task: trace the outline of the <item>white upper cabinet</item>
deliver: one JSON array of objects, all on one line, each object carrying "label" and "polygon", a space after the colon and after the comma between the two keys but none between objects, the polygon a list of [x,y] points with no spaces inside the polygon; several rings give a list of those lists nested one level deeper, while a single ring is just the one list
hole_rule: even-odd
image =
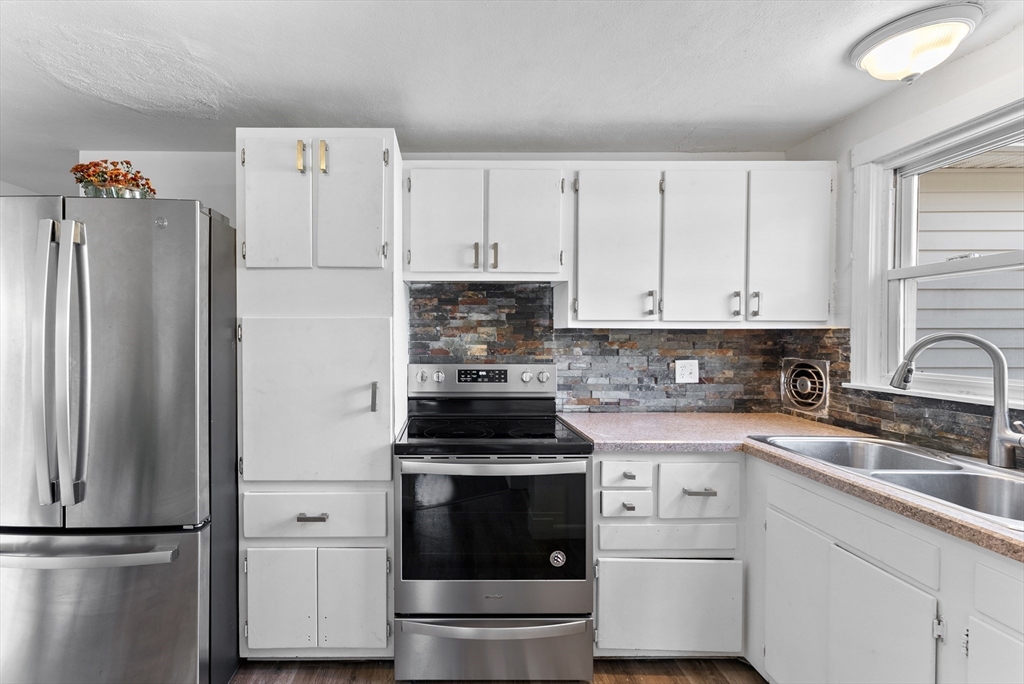
[{"label": "white upper cabinet", "polygon": [[560,267],[562,172],[555,170],[528,170],[495,169],[488,171],[487,248],[486,270],[496,272],[521,273],[559,273]]},{"label": "white upper cabinet", "polygon": [[831,173],[825,169],[755,169],[750,172],[747,318],[751,321],[824,321],[828,320],[831,286],[830,249],[831,225]]},{"label": "white upper cabinet", "polygon": [[660,171],[647,169],[633,170],[584,170],[579,172],[577,249],[577,281],[578,319],[582,321],[638,321],[657,320],[661,221]]},{"label": "white upper cabinet", "polygon": [[318,179],[317,208],[317,255],[316,262],[318,267],[350,267],[379,268],[383,267],[385,166],[383,157],[386,143],[382,137],[366,138],[329,138],[315,141],[317,162],[315,173]]},{"label": "white upper cabinet", "polygon": [[242,321],[241,362],[241,451],[244,481],[358,481],[362,480],[385,481],[391,478],[391,320],[386,318],[247,318]]},{"label": "white upper cabinet", "polygon": [[701,171],[697,170],[669,171],[665,173],[664,206],[664,236],[662,256],[663,308],[662,321],[742,321],[744,307],[747,209],[747,171],[743,169]]},{"label": "white upper cabinet", "polygon": [[308,268],[312,266],[312,171],[309,167],[310,153],[310,139],[278,138],[249,138],[244,141],[245,227],[246,252],[245,263],[248,268]]},{"label": "white upper cabinet", "polygon": [[410,173],[409,203],[410,219],[410,268],[419,271],[481,273],[486,256],[483,241],[484,201],[483,183],[484,173],[482,169],[413,169]]}]

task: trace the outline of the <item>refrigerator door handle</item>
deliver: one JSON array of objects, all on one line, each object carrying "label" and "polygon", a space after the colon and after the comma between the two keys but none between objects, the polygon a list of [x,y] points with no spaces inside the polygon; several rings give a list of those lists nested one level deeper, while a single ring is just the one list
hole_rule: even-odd
[{"label": "refrigerator door handle", "polygon": [[0,567],[9,568],[46,570],[85,569],[128,567],[171,563],[176,560],[179,554],[179,548],[166,546],[142,552],[114,554],[106,554],[67,556],[60,555],[54,556],[11,554],[0,554]]},{"label": "refrigerator door handle", "polygon": [[31,327],[33,363],[32,386],[32,404],[37,423],[42,432],[45,450],[36,452],[36,478],[40,505],[50,505],[56,501],[53,475],[49,464],[55,460],[55,437],[52,432],[52,417],[48,415],[50,406],[46,395],[47,375],[51,368],[47,345],[47,305],[51,267],[51,245],[58,240],[58,223],[51,219],[42,219],[39,223],[36,252],[37,266],[36,276],[38,287],[32,313]]},{"label": "refrigerator door handle", "polygon": [[78,277],[80,336],[80,371],[78,440],[75,472],[79,477],[74,481],[75,503],[85,500],[85,494],[90,436],[91,383],[92,367],[91,343],[92,339],[91,325],[92,321],[88,250],[85,224],[79,224],[78,239],[75,244],[75,252],[78,271]]},{"label": "refrigerator door handle", "polygon": [[[75,492],[83,493],[84,489],[75,487],[71,458],[70,373],[70,310],[72,259],[76,249],[76,243],[84,242],[84,224],[71,220],[63,220],[60,230],[55,305],[55,341],[54,345],[55,363],[55,412],[58,473],[61,502],[67,507],[81,502]],[[87,372],[83,368],[82,389],[88,391]],[[87,336],[82,336],[83,351],[88,349]],[[86,409],[80,404],[80,418]],[[80,291],[80,308],[83,299]],[[84,323],[83,332],[89,327]],[[79,443],[79,448],[88,446]],[[82,276],[80,267],[79,272],[80,281]],[[87,437],[87,425],[84,429]]]}]

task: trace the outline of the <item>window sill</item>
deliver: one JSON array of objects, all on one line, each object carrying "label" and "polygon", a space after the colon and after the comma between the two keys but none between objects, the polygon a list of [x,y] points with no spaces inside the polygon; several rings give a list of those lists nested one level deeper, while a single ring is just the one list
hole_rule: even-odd
[{"label": "window sill", "polygon": [[[842,387],[846,388],[892,394],[926,398],[988,406],[993,406],[992,396],[981,396],[983,395],[924,389],[914,389],[902,390],[891,387],[888,383],[875,385],[858,383],[843,383]],[[1024,409],[1024,400],[1011,394],[1008,403],[1010,409]]]}]

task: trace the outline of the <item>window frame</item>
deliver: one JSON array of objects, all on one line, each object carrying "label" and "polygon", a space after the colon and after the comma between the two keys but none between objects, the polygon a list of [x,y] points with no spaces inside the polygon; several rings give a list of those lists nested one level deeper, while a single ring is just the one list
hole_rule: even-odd
[{"label": "window frame", "polygon": [[[978,273],[1024,266],[1024,250],[976,257],[958,262],[905,266],[906,261],[916,259],[916,231],[906,229],[917,224],[917,179],[920,174],[1021,139],[1024,134],[1024,115],[1019,102],[958,127],[923,140],[878,159],[854,167],[854,251],[851,334],[851,380],[845,387],[992,405],[992,378],[917,373],[909,390],[893,389],[888,382],[913,334],[907,327],[907,298],[913,296],[916,277]],[[1010,407],[1024,409],[1024,381],[1009,382]]]}]

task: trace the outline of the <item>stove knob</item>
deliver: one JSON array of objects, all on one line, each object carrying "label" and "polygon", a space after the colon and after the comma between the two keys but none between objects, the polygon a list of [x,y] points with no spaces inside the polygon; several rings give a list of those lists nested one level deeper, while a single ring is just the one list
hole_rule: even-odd
[{"label": "stove knob", "polygon": [[533,374],[528,371],[523,372],[523,373],[521,377],[523,382],[525,383],[529,383],[533,378]]},{"label": "stove knob", "polygon": [[429,375],[426,370],[421,370],[416,376],[418,382],[423,383],[427,381],[429,377]]},{"label": "stove knob", "polygon": [[434,381],[440,383],[444,381],[445,375],[443,371],[437,370],[433,375]]},{"label": "stove knob", "polygon": [[550,378],[550,374],[543,371],[538,374],[537,379],[542,383],[546,383]]}]

